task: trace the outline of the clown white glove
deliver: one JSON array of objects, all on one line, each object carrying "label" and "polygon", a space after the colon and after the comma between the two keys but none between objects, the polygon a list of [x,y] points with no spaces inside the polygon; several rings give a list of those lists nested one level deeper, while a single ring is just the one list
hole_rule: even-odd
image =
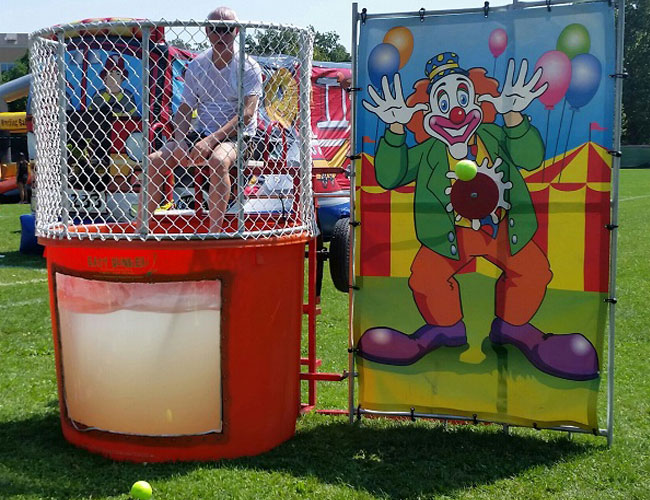
[{"label": "clown white glove", "polygon": [[498,113],[503,114],[511,112],[520,112],[527,108],[532,101],[542,95],[548,87],[548,83],[545,83],[535,90],[534,88],[542,76],[543,71],[540,66],[527,83],[525,81],[528,66],[527,59],[522,61],[520,70],[516,81],[514,80],[515,60],[510,58],[508,66],[506,78],[503,85],[501,95],[496,97],[488,94],[483,94],[478,97],[479,102],[487,101],[494,105]]},{"label": "clown white glove", "polygon": [[420,103],[413,107],[407,106],[402,91],[400,75],[397,72],[394,77],[394,96],[390,90],[387,76],[382,77],[382,82],[383,98],[378,94],[372,86],[368,85],[368,93],[374,102],[362,101],[363,107],[375,115],[386,124],[390,125],[396,123],[404,125],[408,123],[416,112],[428,110],[428,104]]}]

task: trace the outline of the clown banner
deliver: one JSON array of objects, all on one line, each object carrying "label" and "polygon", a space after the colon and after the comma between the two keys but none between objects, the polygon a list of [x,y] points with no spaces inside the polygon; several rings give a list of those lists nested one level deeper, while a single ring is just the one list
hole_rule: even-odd
[{"label": "clown banner", "polygon": [[359,15],[358,40],[355,150],[361,155],[356,162],[355,215],[360,224],[355,228],[353,344],[359,378],[358,411],[457,417],[513,425],[598,431],[597,403],[603,372],[610,262],[610,187],[615,136],[615,97],[616,49],[615,8],[605,1],[547,7],[516,6],[456,13]]}]

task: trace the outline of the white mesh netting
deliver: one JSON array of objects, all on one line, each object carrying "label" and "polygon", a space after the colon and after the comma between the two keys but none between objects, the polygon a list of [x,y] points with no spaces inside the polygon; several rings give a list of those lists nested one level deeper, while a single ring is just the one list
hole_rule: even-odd
[{"label": "white mesh netting", "polygon": [[59,26],[31,34],[32,106],[36,144],[37,235],[44,237],[123,239],[260,238],[299,233],[314,234],[315,224],[311,176],[311,138],[310,115],[312,36],[309,31],[293,27],[223,21],[167,22],[107,20]]}]

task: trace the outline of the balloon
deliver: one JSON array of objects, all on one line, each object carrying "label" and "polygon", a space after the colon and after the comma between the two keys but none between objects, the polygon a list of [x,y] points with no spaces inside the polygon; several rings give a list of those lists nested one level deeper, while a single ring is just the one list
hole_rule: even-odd
[{"label": "balloon", "polygon": [[489,37],[489,49],[493,56],[497,58],[505,51],[508,41],[507,33],[503,28],[499,28],[492,31]]},{"label": "balloon", "polygon": [[398,50],[400,59],[399,68],[400,69],[407,63],[412,53],[414,44],[413,36],[410,30],[402,25],[389,30],[384,37],[383,42],[393,45]]},{"label": "balloon", "polygon": [[566,94],[567,101],[573,109],[578,109],[582,107],[592,100],[598,90],[602,73],[601,63],[596,57],[591,54],[581,54],[574,57],[571,63],[572,69],[572,73],[570,84]]},{"label": "balloon", "polygon": [[376,88],[381,88],[381,81],[383,76],[387,76],[389,84],[393,84],[393,78],[399,69],[400,55],[396,47],[391,44],[383,43],[376,46],[371,52],[368,58],[368,69],[370,80]]},{"label": "balloon", "polygon": [[534,88],[538,88],[545,83],[549,83],[546,91],[539,97],[539,101],[542,102],[547,110],[552,110],[557,103],[565,96],[571,80],[571,62],[565,53],[558,51],[548,51],[539,58],[535,66],[535,72],[540,66],[543,70],[543,74]]},{"label": "balloon", "polygon": [[589,52],[590,48],[590,36],[588,30],[581,24],[574,23],[566,26],[561,33],[557,42],[556,49],[566,54],[571,59],[580,54]]}]

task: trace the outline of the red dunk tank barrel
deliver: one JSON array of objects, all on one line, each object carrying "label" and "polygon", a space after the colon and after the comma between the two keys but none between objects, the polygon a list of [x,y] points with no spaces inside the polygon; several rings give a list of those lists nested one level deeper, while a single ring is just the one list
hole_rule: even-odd
[{"label": "red dunk tank barrel", "polygon": [[218,459],[260,454],[293,436],[300,403],[299,370],[305,236],[255,241],[241,240],[130,242],[41,239],[46,246],[61,419],[64,437],[73,444],[114,459],[144,462]]},{"label": "red dunk tank barrel", "polygon": [[[250,46],[245,57],[232,57],[232,51],[212,36],[213,21],[146,22],[103,18],[34,31],[30,60],[33,71],[32,102],[36,147],[35,234],[46,248],[61,421],[64,437],[76,446],[119,460],[142,462],[211,460],[261,454],[293,436],[300,407],[300,342],[302,321],[305,244],[316,237],[317,228],[311,184],[312,174],[310,112],[312,38],[306,29],[263,23],[234,23],[249,34],[281,39],[285,31],[296,37],[298,55],[279,73],[293,93],[289,103],[295,107],[280,124],[261,109],[248,121],[245,95],[266,93],[263,79],[279,69],[276,64]],[[181,157],[165,142],[174,135],[177,105],[190,79],[201,86],[211,78],[202,65],[189,62],[200,55],[166,43],[183,34],[210,46],[246,80],[246,93],[238,92],[236,82],[224,82],[223,95],[200,96],[196,116],[185,138],[190,155]],[[211,154],[194,139],[209,134]],[[238,125],[224,136],[223,119]],[[183,80],[176,70],[185,68],[195,77]],[[261,106],[274,100],[260,99]]]}]

